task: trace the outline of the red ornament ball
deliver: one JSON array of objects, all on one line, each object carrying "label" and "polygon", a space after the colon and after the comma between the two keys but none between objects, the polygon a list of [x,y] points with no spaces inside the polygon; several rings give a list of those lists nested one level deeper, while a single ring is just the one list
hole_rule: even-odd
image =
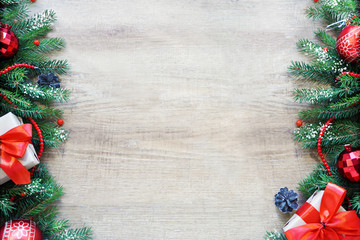
[{"label": "red ornament ball", "polygon": [[328,52],[329,49],[327,47],[323,47],[323,51],[326,52]]},{"label": "red ornament ball", "polygon": [[345,150],[340,154],[337,160],[337,167],[340,174],[342,177],[346,178],[352,182],[356,182],[360,181],[360,150],[355,149],[351,148],[350,144],[344,146]]},{"label": "red ornament ball", "polygon": [[40,45],[40,41],[38,40],[34,40],[34,44],[37,46]]},{"label": "red ornament ball", "polygon": [[297,120],[299,121],[296,121],[296,125],[299,127],[301,127],[303,123],[301,120]]},{"label": "red ornament ball", "polygon": [[61,126],[65,123],[64,122],[62,119],[58,119],[57,122],[58,125]]},{"label": "red ornament ball", "polygon": [[1,240],[41,240],[43,239],[42,234],[40,230],[36,225],[36,223],[30,220],[11,220],[7,222],[0,229],[0,234]]},{"label": "red ornament ball", "polygon": [[15,35],[10,29],[11,29],[11,26],[6,24],[1,24],[0,31],[0,57],[3,58],[10,58],[14,56],[18,51],[19,46],[19,42],[17,37]]},{"label": "red ornament ball", "polygon": [[340,33],[337,39],[336,44],[336,48],[338,53],[342,59],[349,63],[355,62],[358,58],[360,53],[359,48],[359,44],[360,26],[353,25],[349,25],[344,28]]}]

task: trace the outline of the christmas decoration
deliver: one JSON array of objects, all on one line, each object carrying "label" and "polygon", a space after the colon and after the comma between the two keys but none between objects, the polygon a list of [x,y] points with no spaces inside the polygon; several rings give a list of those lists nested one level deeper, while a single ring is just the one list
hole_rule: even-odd
[{"label": "christmas decoration", "polygon": [[0,166],[2,170],[0,173],[0,185],[11,179],[17,184],[26,184],[30,183],[30,173],[27,169],[39,164],[39,160],[32,144],[31,145],[32,129],[31,124],[22,124],[21,120],[17,118],[14,114],[8,113],[0,118],[0,129],[1,159]]},{"label": "christmas decoration", "polygon": [[11,220],[5,223],[0,229],[0,234],[1,240],[41,240],[43,239],[42,234],[39,228],[36,224],[36,223],[31,220],[25,220],[19,219],[21,220]]},{"label": "christmas decoration", "polygon": [[[52,52],[64,48],[64,41],[60,37],[49,38],[52,25],[56,18],[55,11],[49,10],[30,16],[29,5],[36,0],[29,1],[0,0],[1,10],[1,21],[8,23],[14,23],[10,32],[10,26],[0,23],[0,58],[7,61],[0,61],[0,100],[1,104],[0,115],[5,117],[9,111],[23,119],[25,123],[5,130],[5,126],[10,122],[2,123],[0,118],[0,131],[7,131],[0,133],[1,167],[13,169],[14,164],[18,167],[25,166],[26,175],[16,171],[17,176],[23,177],[28,184],[24,185],[17,185],[11,180],[0,186],[0,225],[4,225],[4,229],[8,229],[11,224],[16,222],[19,216],[36,219],[37,226],[47,239],[78,239],[87,240],[91,239],[92,232],[90,228],[71,229],[66,219],[58,219],[58,211],[56,205],[63,192],[61,187],[56,182],[54,177],[50,175],[45,164],[41,163],[27,170],[27,166],[21,164],[22,159],[27,162],[26,154],[30,153],[35,157],[40,158],[45,147],[59,147],[67,138],[67,131],[60,126],[54,127],[54,119],[61,119],[61,111],[55,108],[59,102],[65,102],[69,96],[69,91],[60,87],[60,82],[57,76],[67,73],[67,61],[52,59]],[[16,234],[15,238],[5,238],[8,239],[41,239],[40,235],[26,235],[28,220],[19,220],[18,227],[21,231]],[[40,77],[40,86],[32,81],[33,77],[46,72],[45,79]],[[38,153],[29,151],[30,139]],[[11,158],[11,164],[6,166],[7,158]],[[18,40],[23,47],[19,48],[16,44]],[[10,58],[17,52],[19,57]],[[5,235],[0,233],[0,239],[4,239]],[[20,157],[25,148],[25,156]],[[20,59],[25,63],[16,63]],[[18,139],[22,134],[24,139]],[[45,40],[34,40],[41,38]]]},{"label": "christmas decoration", "polygon": [[64,122],[62,119],[58,119],[57,122],[58,125],[61,126],[65,123]]},{"label": "christmas decoration", "polygon": [[337,39],[336,44],[336,48],[341,58],[342,58],[347,62],[351,63],[356,61],[358,59],[359,55],[359,46],[360,46],[358,42],[359,40],[360,30],[360,26],[354,25],[349,25],[344,28],[340,33]]},{"label": "christmas decoration", "polygon": [[346,178],[352,182],[356,182],[360,181],[360,150],[358,150],[352,149],[350,144],[348,144],[344,146],[345,150],[340,154],[337,160],[337,167],[340,174],[345,178]]},{"label": "christmas decoration", "polygon": [[[321,19],[329,26],[324,29],[320,29],[315,32],[318,41],[304,39],[298,40],[298,48],[310,58],[309,62],[297,61],[291,62],[290,73],[297,79],[306,82],[312,81],[308,88],[294,90],[294,100],[311,105],[309,109],[300,111],[300,118],[303,122],[302,126],[294,131],[295,139],[303,148],[316,149],[321,160],[310,174],[300,182],[298,188],[301,194],[310,199],[297,212],[285,227],[286,234],[282,232],[269,232],[265,235],[267,240],[313,240],[352,239],[360,240],[359,230],[360,202],[360,197],[358,175],[358,150],[354,149],[343,152],[336,161],[336,156],[346,144],[359,145],[360,133],[360,89],[359,85],[360,75],[360,65],[351,63],[357,63],[360,57],[358,48],[360,16],[359,1],[355,0],[345,0],[339,1],[321,0],[307,8],[307,15],[314,19]],[[345,201],[348,212],[342,209],[336,214],[345,196],[345,189],[347,192]],[[329,190],[313,193],[318,189],[328,189],[327,185],[333,185]],[[337,41],[333,36],[338,35]],[[341,30],[345,24],[349,25]],[[319,200],[319,195],[324,195]],[[345,180],[344,176],[351,181]]]},{"label": "christmas decoration", "polygon": [[283,188],[281,188],[279,192],[275,195],[275,205],[283,212],[292,212],[293,210],[298,208],[297,200],[298,196],[299,195],[292,190],[289,191],[287,187]]},{"label": "christmas decoration", "polygon": [[56,88],[60,88],[60,82],[57,76],[54,75],[54,73],[50,73],[46,75],[44,74],[39,75],[38,78],[37,84],[40,86],[48,86]]},{"label": "christmas decoration", "polygon": [[346,190],[337,185],[329,182],[324,191],[315,192],[312,197],[309,198],[289,221],[284,227],[285,234],[288,240],[328,239],[360,239],[360,220],[355,211],[346,211],[341,206],[346,194]]},{"label": "christmas decoration", "polygon": [[296,123],[297,126],[300,127],[302,126],[303,122],[301,120],[297,120]]},{"label": "christmas decoration", "polygon": [[18,52],[19,44],[18,38],[15,35],[11,30],[11,26],[6,24],[0,23],[0,57],[3,58],[10,58],[12,57]]}]

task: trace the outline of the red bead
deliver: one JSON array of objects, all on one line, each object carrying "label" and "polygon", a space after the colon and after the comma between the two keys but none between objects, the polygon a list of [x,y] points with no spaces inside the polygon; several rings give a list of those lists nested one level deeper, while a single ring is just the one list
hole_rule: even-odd
[{"label": "red bead", "polygon": [[38,40],[34,40],[34,44],[37,46],[40,45],[40,41]]},{"label": "red bead", "polygon": [[23,197],[27,195],[26,194],[22,192],[22,193],[19,194]]},{"label": "red bead", "polygon": [[297,126],[300,127],[302,126],[303,122],[301,120],[297,120],[296,123]]},{"label": "red bead", "polygon": [[57,122],[58,125],[61,126],[65,123],[64,122],[62,119],[58,119]]},{"label": "red bead", "polygon": [[324,47],[323,50],[324,52],[328,52],[329,49],[326,47]]},{"label": "red bead", "polygon": [[31,2],[36,2],[36,0],[31,0]]},{"label": "red bead", "polygon": [[318,0],[314,0],[314,2],[318,2]]}]

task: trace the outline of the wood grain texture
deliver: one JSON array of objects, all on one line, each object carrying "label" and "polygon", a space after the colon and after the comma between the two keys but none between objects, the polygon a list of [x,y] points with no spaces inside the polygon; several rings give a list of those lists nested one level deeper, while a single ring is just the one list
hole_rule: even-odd
[{"label": "wood grain texture", "polygon": [[305,37],[312,38],[314,23],[305,18],[304,8],[313,1],[283,0],[95,0],[64,0],[60,1],[38,0],[33,7],[34,12],[51,7],[57,12],[58,20],[51,36],[62,36],[67,42],[67,48],[54,57],[68,59],[72,69],[68,76],[63,77],[63,84],[72,91],[71,101],[61,107],[64,111],[65,126],[71,133],[69,141],[60,149],[46,152],[45,158],[51,171],[65,188],[66,195],[60,201],[62,216],[69,218],[77,226],[89,225],[93,227],[96,239],[262,239],[266,230],[279,229],[290,216],[281,214],[273,205],[273,197],[280,187],[287,186],[295,190],[298,181],[302,179],[311,171],[316,160],[294,143],[292,133],[300,106],[292,101],[291,91],[298,85],[286,72],[290,61],[304,59],[296,48],[297,39]]}]

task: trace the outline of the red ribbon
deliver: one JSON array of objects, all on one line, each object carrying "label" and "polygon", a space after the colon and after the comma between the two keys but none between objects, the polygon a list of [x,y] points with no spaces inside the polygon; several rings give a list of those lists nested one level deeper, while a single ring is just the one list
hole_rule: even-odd
[{"label": "red ribbon", "polygon": [[288,240],[360,240],[360,220],[354,210],[350,211],[337,212],[346,195],[346,190],[336,184],[328,183],[321,201],[320,212],[319,212],[309,204],[304,204],[297,213],[307,224],[290,229],[284,233]]},{"label": "red ribbon", "polygon": [[32,124],[24,124],[16,127],[10,130],[4,134],[0,136],[0,140],[1,144],[0,147],[1,155],[1,159],[0,166],[2,169],[10,178],[15,184],[26,184],[30,183],[30,172],[17,160],[25,154],[28,144],[31,143],[32,131]]}]

